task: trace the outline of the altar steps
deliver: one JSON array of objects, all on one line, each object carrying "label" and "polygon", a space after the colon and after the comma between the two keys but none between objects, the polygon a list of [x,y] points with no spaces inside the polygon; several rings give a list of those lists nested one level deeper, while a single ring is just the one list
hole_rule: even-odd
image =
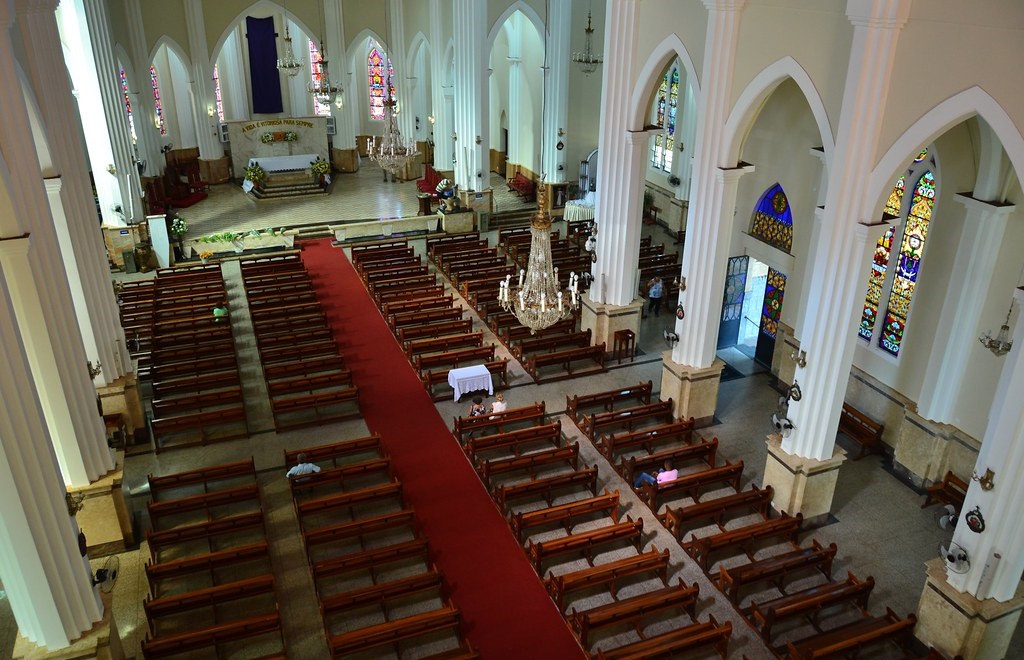
[{"label": "altar steps", "polygon": [[489,226],[490,229],[508,228],[513,227],[529,226],[532,216],[536,214],[536,208],[513,211],[496,212],[490,217]]},{"label": "altar steps", "polygon": [[295,237],[295,241],[311,240],[323,238],[334,238],[334,232],[328,225],[313,225],[311,226],[297,227],[298,233]]},{"label": "altar steps", "polygon": [[327,195],[329,188],[324,188],[318,184],[307,181],[303,183],[274,184],[269,182],[260,189],[253,189],[252,194],[255,198],[260,200],[281,199],[305,196]]}]

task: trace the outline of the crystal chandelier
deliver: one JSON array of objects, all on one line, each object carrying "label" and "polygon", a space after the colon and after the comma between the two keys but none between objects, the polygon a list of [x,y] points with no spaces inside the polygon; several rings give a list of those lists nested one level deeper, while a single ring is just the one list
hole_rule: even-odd
[{"label": "crystal chandelier", "polygon": [[995,337],[992,337],[991,332],[986,332],[979,337],[979,341],[996,356],[1002,356],[1009,352],[1014,342],[1009,337],[1009,321],[1013,306],[1012,301],[1008,310],[1006,318]]},{"label": "crystal chandelier", "polygon": [[585,30],[585,50],[572,53],[571,60],[579,65],[584,74],[592,74],[603,61],[603,55],[593,54],[592,45],[592,41],[593,33],[591,12],[588,7],[588,19],[587,26]]},{"label": "crystal chandelier", "polygon": [[302,70],[304,63],[302,59],[295,57],[292,41],[289,31],[289,23],[287,18],[284,18],[285,28],[284,46],[285,56],[277,58],[277,66],[278,70],[286,73],[291,77],[295,77]]},{"label": "crystal chandelier", "polygon": [[343,98],[337,85],[332,84],[329,75],[327,54],[322,40],[319,51],[319,59],[315,66],[311,63],[313,70],[312,81],[308,84],[307,89],[317,102],[327,105],[334,103],[340,108],[343,104]]},{"label": "crystal chandelier", "polygon": [[520,270],[518,286],[511,286],[511,274],[499,283],[499,302],[504,309],[513,313],[522,325],[529,328],[533,334],[571,316],[579,307],[578,281],[579,274],[570,273],[567,290],[562,292],[558,278],[558,269],[553,267],[551,253],[551,219],[546,210],[546,189],[542,180],[538,186],[538,210],[531,220],[531,245],[527,270]]},{"label": "crystal chandelier", "polygon": [[401,134],[397,123],[398,105],[392,90],[391,76],[389,71],[385,86],[384,115],[384,133],[379,139],[375,136],[370,138],[369,145],[369,157],[374,161],[385,171],[393,175],[407,166],[420,153],[417,148],[415,138],[404,138]]}]

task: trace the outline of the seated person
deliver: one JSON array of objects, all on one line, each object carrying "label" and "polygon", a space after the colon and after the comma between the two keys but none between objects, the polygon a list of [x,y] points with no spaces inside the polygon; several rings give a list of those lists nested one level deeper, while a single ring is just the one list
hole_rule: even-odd
[{"label": "seated person", "polygon": [[297,462],[286,474],[287,479],[320,472],[320,467],[316,464],[307,462],[307,456],[304,452],[297,455]]},{"label": "seated person", "polygon": [[634,479],[634,488],[639,489],[642,485],[647,484],[664,483],[678,479],[678,470],[672,468],[670,462],[666,461],[663,467],[658,470],[656,474],[642,472]]},{"label": "seated person", "polygon": [[213,308],[214,321],[219,323],[227,320],[228,315],[229,313],[227,301],[222,301]]},{"label": "seated person", "polygon": [[483,399],[479,396],[473,398],[472,404],[469,411],[469,417],[478,416],[485,414],[486,410],[485,406],[483,404]]},{"label": "seated person", "polygon": [[504,412],[507,408],[507,403],[502,392],[495,395],[495,401],[491,404],[490,413],[497,413]]}]

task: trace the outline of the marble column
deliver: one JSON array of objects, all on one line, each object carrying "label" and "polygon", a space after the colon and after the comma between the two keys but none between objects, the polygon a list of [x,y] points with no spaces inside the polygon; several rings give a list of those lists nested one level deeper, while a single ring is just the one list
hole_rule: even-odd
[{"label": "marble column", "polygon": [[330,69],[331,79],[343,89],[338,93],[343,102],[342,107],[332,106],[331,113],[335,120],[336,133],[332,141],[334,152],[332,156],[336,166],[343,172],[357,172],[360,164],[356,144],[355,128],[356,124],[354,113],[360,108],[354,97],[354,90],[359,88],[353,83],[354,79],[348,68],[347,48],[345,39],[344,10],[342,0],[324,0],[326,43],[329,52],[337,55]]},{"label": "marble column", "polygon": [[454,11],[455,69],[454,88],[456,147],[455,183],[463,192],[485,188],[477,175],[478,171],[481,175],[488,170],[489,138],[487,116],[489,83],[487,64],[489,53],[485,52],[486,42],[486,23],[487,5],[476,0],[453,0]]},{"label": "marble column", "polygon": [[[874,160],[899,34],[908,17],[910,0],[849,0],[846,13],[854,28],[836,144],[825,203],[825,221],[808,271],[817,274],[809,283],[811,300],[816,302],[816,313],[806,315],[795,330],[808,364],[795,375],[802,387],[803,399],[789,403],[789,416],[795,428],[782,442],[781,451],[803,458],[826,460],[833,456],[840,411],[843,402],[855,348],[858,305],[864,294],[864,277],[867,265],[866,248],[874,245],[858,225],[875,211],[870,206],[871,194],[865,194]],[[849,247],[861,241],[859,249]]]},{"label": "marble column", "polygon": [[407,46],[405,36],[405,20],[402,0],[388,0],[390,17],[389,54],[396,70],[396,76],[393,82],[396,88],[400,111],[397,116],[398,128],[403,137],[409,138],[415,135],[415,114],[413,110],[412,93],[415,79],[407,55]]},{"label": "marble column", "polygon": [[[141,0],[122,0],[129,28],[127,38],[132,67],[132,74],[127,71],[136,135],[135,155],[139,161],[146,161],[147,166],[142,175],[159,175],[164,159],[160,151],[161,143],[159,131],[156,127],[149,73],[150,59],[146,41],[141,8]],[[142,102],[144,98],[151,102]]]},{"label": "marble column", "polygon": [[521,52],[522,30],[522,14],[516,13],[507,20],[511,24],[506,31],[508,42],[509,85],[508,94],[508,114],[507,118],[508,132],[508,141],[506,158],[509,163],[518,165],[523,164],[520,146],[523,131],[527,128],[523,126],[521,119],[521,113],[523,77]]},{"label": "marble column", "polygon": [[547,54],[546,61],[547,69],[544,76],[542,131],[540,147],[541,169],[547,184],[565,183],[566,179],[565,170],[565,150],[557,148],[558,143],[565,140],[564,133],[568,126],[568,93],[570,54],[571,0],[552,0],[548,6],[547,29],[549,37],[546,41]]},{"label": "marble column", "polygon": [[190,59],[190,96],[192,115],[198,144],[200,164],[203,173],[209,180],[220,181],[227,179],[227,162],[225,158],[223,146],[219,139],[219,121],[215,113],[209,111],[215,108],[215,95],[213,87],[213,66],[209,54],[202,0],[184,0],[184,6],[188,38]]},{"label": "marble column", "polygon": [[[65,504],[65,492],[48,436],[46,424],[22,342],[22,331],[15,316],[6,281],[0,277],[0,352],[5,368],[0,371],[0,399],[4,401],[5,414],[0,415],[0,524],[5,532],[0,535],[0,576],[21,634],[34,643],[55,650],[66,647],[103,616],[98,591],[92,587],[90,568],[78,548],[78,529]],[[28,237],[1,241],[27,243]]]},{"label": "marble column", "polygon": [[452,157],[454,146],[451,137],[453,126],[452,118],[449,113],[447,100],[451,95],[451,88],[446,86],[449,81],[449,71],[445,57],[447,50],[447,41],[444,26],[452,22],[450,12],[446,17],[444,8],[450,8],[450,4],[441,0],[430,0],[431,82],[431,111],[434,121],[432,128],[434,144],[434,156],[433,165],[435,170],[442,171],[452,169]]},{"label": "marble column", "polygon": [[73,96],[65,78],[53,79],[52,71],[64,65],[55,13],[56,0],[18,1],[18,23],[24,42],[38,44],[27,65],[31,85],[38,101],[43,123],[47,130],[51,167],[54,171],[46,180],[46,189],[66,272],[73,275],[66,279],[70,287],[76,315],[89,360],[104,366],[95,382],[102,387],[126,376],[132,368],[110,280],[103,236],[95,230],[96,217],[86,159],[81,147],[80,134],[75,123],[67,121],[67,109],[73,106]]}]

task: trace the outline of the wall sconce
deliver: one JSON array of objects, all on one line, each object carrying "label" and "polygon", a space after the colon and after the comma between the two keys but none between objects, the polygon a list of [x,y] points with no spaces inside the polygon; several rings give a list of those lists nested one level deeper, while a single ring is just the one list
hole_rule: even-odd
[{"label": "wall sconce", "polygon": [[457,141],[457,134],[454,130],[451,135],[451,139],[454,141]]},{"label": "wall sconce", "polygon": [[805,350],[795,350],[790,357],[796,364],[800,368],[805,368],[807,364],[806,359],[807,354]]},{"label": "wall sconce", "polygon": [[417,115],[415,118],[415,130],[419,132],[421,125],[420,119]]},{"label": "wall sconce", "polygon": [[560,128],[559,128],[557,133],[559,137],[563,137],[566,133],[564,129]]},{"label": "wall sconce", "polygon": [[215,113],[214,109],[212,106],[208,106],[207,111],[208,111],[208,115],[210,118],[214,117]]},{"label": "wall sconce", "polygon": [[91,361],[87,361],[87,366],[89,374],[91,379],[95,379],[102,371],[102,366],[99,360],[94,366]]},{"label": "wall sconce", "polygon": [[116,175],[117,172],[116,167],[114,164],[108,164],[107,168],[106,169],[107,172],[112,175]]},{"label": "wall sconce", "polygon": [[65,499],[69,516],[73,517],[83,508],[85,496],[84,493],[77,494],[73,494],[69,492],[65,492]]},{"label": "wall sconce", "polygon": [[686,288],[686,277],[684,276],[680,276],[679,281],[679,287],[678,289],[680,293],[685,292]]},{"label": "wall sconce", "polygon": [[482,140],[480,135],[477,135],[475,139],[476,144],[478,144],[478,145],[482,143]]},{"label": "wall sconce", "polygon": [[972,480],[978,482],[983,491],[989,491],[993,489],[994,485],[994,473],[990,468],[986,468],[984,475],[979,476],[977,472],[973,472],[972,476]]},{"label": "wall sconce", "polygon": [[679,141],[678,150],[681,152],[685,151],[684,150],[684,143],[681,141]]}]

